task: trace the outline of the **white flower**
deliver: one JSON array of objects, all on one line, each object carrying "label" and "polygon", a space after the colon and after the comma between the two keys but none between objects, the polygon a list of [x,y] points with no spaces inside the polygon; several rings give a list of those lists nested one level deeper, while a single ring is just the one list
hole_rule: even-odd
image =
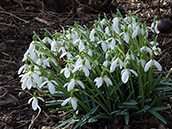
[{"label": "white flower", "polygon": [[71,64],[67,64],[66,67],[61,70],[60,73],[63,73],[64,71],[64,76],[67,78],[71,77],[70,76],[70,72],[72,69],[71,70],[72,66]]},{"label": "white flower", "polygon": [[102,48],[103,51],[106,52],[108,48],[107,45],[105,41],[102,40],[100,41],[96,44],[101,44]]},{"label": "white flower", "polygon": [[18,71],[18,75],[25,72],[25,70],[27,70],[31,67],[27,64],[24,64],[24,65],[20,67]]},{"label": "white flower", "polygon": [[161,49],[159,47],[153,46],[152,49],[155,55],[158,55],[161,51]]},{"label": "white flower", "polygon": [[93,43],[96,39],[95,34],[96,32],[94,28],[93,28],[90,33],[89,37],[91,42],[93,41]]},{"label": "white flower", "polygon": [[120,33],[119,26],[119,17],[115,17],[112,21],[113,21],[112,28],[112,30],[116,32],[118,35]]},{"label": "white flower", "polygon": [[69,102],[71,102],[71,104],[74,110],[78,109],[77,108],[77,102],[78,100],[74,97],[70,97],[66,99],[65,99],[61,105],[63,106],[67,104]]},{"label": "white flower", "polygon": [[123,83],[127,83],[127,82],[129,78],[129,76],[132,72],[137,78],[138,74],[133,70],[128,68],[126,68],[122,70],[121,73],[122,77],[122,81]]},{"label": "white flower", "polygon": [[[106,42],[108,42],[108,44],[107,44],[108,48],[111,48],[112,51],[115,47],[116,46],[116,40],[113,38],[112,37],[106,40]],[[111,43],[109,44],[109,43]]]},{"label": "white flower", "polygon": [[123,32],[119,35],[123,35],[124,37],[124,41],[127,43],[129,43],[130,38],[128,33],[127,32]]},{"label": "white flower", "polygon": [[102,85],[104,80],[106,82],[107,86],[107,88],[110,84],[112,87],[113,84],[111,80],[105,75],[104,77],[98,77],[93,81],[96,82],[96,85],[99,89]]},{"label": "white flower", "polygon": [[140,59],[139,62],[143,68],[144,68],[144,67],[146,63],[147,62],[143,59]]},{"label": "white flower", "polygon": [[[83,70],[84,74],[88,77],[89,76],[89,73],[90,73],[89,70],[91,70],[90,61],[88,59],[83,60],[81,59],[80,63],[81,62],[81,64],[79,63],[77,64],[76,65],[75,68],[72,70],[72,73],[74,73],[80,69],[80,70]],[[84,61],[85,63],[83,63]],[[81,62],[82,61],[82,62]]]},{"label": "white flower", "polygon": [[50,93],[53,94],[55,93],[55,85],[59,85],[58,84],[56,81],[52,80],[45,79],[47,80],[43,82],[39,87],[41,88],[45,85],[47,85],[48,88]]},{"label": "white flower", "polygon": [[154,46],[156,46],[160,44],[154,41],[151,41],[150,44]]},{"label": "white flower", "polygon": [[133,52],[127,52],[126,56],[126,60],[135,60],[135,58]]},{"label": "white flower", "polygon": [[140,47],[140,51],[143,52],[144,51],[149,52],[150,55],[152,52],[152,51],[149,47],[145,46],[144,45],[141,49]]},{"label": "white flower", "polygon": [[160,72],[162,69],[161,65],[156,61],[157,60],[152,59],[148,62],[147,62],[144,68],[144,71],[147,72],[148,71],[150,67],[155,66]]},{"label": "white flower", "polygon": [[120,58],[119,57],[117,58],[111,63],[110,72],[113,72],[116,68],[117,67],[119,66],[121,70],[122,68],[124,65],[124,64]]},{"label": "white flower", "polygon": [[78,84],[79,85],[84,89],[85,89],[85,87],[83,83],[79,80],[73,78],[73,79],[70,80],[70,82],[65,84],[64,87],[68,86],[67,87],[67,90],[70,91],[75,88],[73,87]]},{"label": "white flower", "polygon": [[144,35],[144,31],[143,27],[142,27],[139,25],[138,25],[132,34],[132,38],[134,38],[139,34],[140,34]]},{"label": "white flower", "polygon": [[28,88],[30,91],[31,87],[36,87],[37,84],[38,86],[42,83],[40,77],[39,76],[40,72],[38,71],[30,71],[26,73],[19,76],[20,77],[22,77],[20,81],[21,83],[22,81],[22,88],[23,90],[27,88]]},{"label": "white flower", "polygon": [[151,31],[156,33],[157,34],[161,33],[160,32],[158,29],[158,21],[155,21],[155,24],[154,21],[151,25],[151,27],[148,27]]},{"label": "white flower", "polygon": [[41,41],[44,43],[48,43],[51,44],[52,42],[52,40],[48,37],[43,37],[45,38]]},{"label": "white flower", "polygon": [[32,108],[33,110],[37,110],[38,106],[39,107],[38,103],[38,99],[39,99],[44,102],[44,99],[41,97],[34,97],[33,95],[33,97],[29,99],[28,104],[30,104],[32,100]]}]

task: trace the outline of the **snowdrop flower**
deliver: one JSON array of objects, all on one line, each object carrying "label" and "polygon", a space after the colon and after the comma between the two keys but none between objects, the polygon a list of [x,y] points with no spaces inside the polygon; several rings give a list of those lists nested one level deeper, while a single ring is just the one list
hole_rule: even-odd
[{"label": "snowdrop flower", "polygon": [[158,29],[158,21],[156,21],[152,23],[150,28],[149,26],[148,29],[149,29],[154,33],[155,32],[157,34],[161,33],[160,32]]},{"label": "snowdrop flower", "polygon": [[47,43],[51,44],[52,42],[52,40],[48,37],[46,35],[42,41],[43,43]]},{"label": "snowdrop flower", "polygon": [[74,78],[70,80],[70,82],[65,84],[64,87],[68,86],[67,87],[68,92],[72,90],[73,88],[74,90],[74,86],[78,84],[79,85],[84,89],[85,89],[85,88],[84,84],[79,80],[75,79],[74,80],[75,76],[74,74]]},{"label": "snowdrop flower", "polygon": [[78,109],[77,108],[77,102],[78,100],[74,97],[70,97],[66,99],[65,99],[61,105],[64,106],[69,102],[71,102],[71,104],[74,110]]},{"label": "snowdrop flower", "polygon": [[155,66],[160,72],[162,69],[161,65],[156,61],[157,60],[152,59],[151,60],[147,62],[144,68],[144,71],[147,72],[148,71],[150,67]]},{"label": "snowdrop flower", "polygon": [[154,41],[152,41],[149,43],[153,46],[158,46],[160,44]]},{"label": "snowdrop flower", "polygon": [[127,65],[128,63],[126,64],[126,68],[121,71],[122,78],[122,82],[124,83],[128,83],[127,82],[129,78],[129,76],[132,72],[137,78],[138,74],[132,69],[129,69]]},{"label": "snowdrop flower", "polygon": [[130,37],[128,33],[129,32],[123,32],[119,35],[123,35],[124,37],[124,41],[127,43],[129,43]]},{"label": "snowdrop flower", "polygon": [[90,72],[88,71],[91,70],[90,62],[87,58],[87,60],[84,59],[81,64],[79,62],[72,71],[72,73],[74,73],[79,70],[83,70],[84,74],[88,77]]},{"label": "snowdrop flower", "polygon": [[152,49],[155,55],[159,55],[157,54],[161,53],[161,49],[159,47],[153,46]]},{"label": "snowdrop flower", "polygon": [[126,60],[134,60],[135,58],[133,52],[132,52],[129,50],[126,55]]},{"label": "snowdrop flower", "polygon": [[112,30],[116,32],[118,35],[120,33],[119,26],[119,17],[115,17],[112,21],[113,21],[112,28]]},{"label": "snowdrop flower", "polygon": [[152,52],[153,51],[149,48],[150,47],[144,46],[141,48],[140,49],[141,52],[145,51],[149,53],[150,55]]},{"label": "snowdrop flower", "polygon": [[38,71],[30,71],[26,73],[19,76],[20,78],[21,76],[21,81],[19,82],[22,82],[22,88],[23,90],[27,88],[28,88],[30,91],[31,87],[36,87],[37,84],[38,86],[42,83],[40,77],[39,76],[40,72]]},{"label": "snowdrop flower", "polygon": [[50,93],[53,94],[55,93],[55,85],[59,85],[58,84],[56,81],[52,80],[46,79],[46,81],[45,81],[40,85],[39,86],[41,89],[45,84],[48,88]]},{"label": "snowdrop flower", "polygon": [[57,41],[53,39],[52,43],[50,44],[51,46],[51,51],[58,51],[60,43],[61,42],[57,42]]},{"label": "snowdrop flower", "polygon": [[64,58],[62,57],[67,56],[69,60],[72,56],[73,55],[69,52],[65,52],[61,54],[60,58]]},{"label": "snowdrop flower", "polygon": [[105,75],[102,77],[98,77],[93,81],[97,83],[95,85],[99,88],[100,88],[105,80],[107,87],[110,85],[112,86],[113,84],[111,80]]},{"label": "snowdrop flower", "polygon": [[141,64],[142,68],[144,68],[146,63],[147,62],[143,59],[140,59],[139,62]]},{"label": "snowdrop flower", "polygon": [[71,70],[72,66],[72,65],[68,63],[65,68],[64,68],[59,72],[62,73],[64,72],[64,76],[67,78],[71,77],[70,76],[70,72],[72,69]]},{"label": "snowdrop flower", "polygon": [[29,70],[30,66],[28,64],[24,64],[24,65],[20,67],[18,71],[18,75],[25,72],[27,70]]},{"label": "snowdrop flower", "polygon": [[101,26],[104,26],[106,24],[106,20],[104,19],[103,18],[100,22]]},{"label": "snowdrop flower", "polygon": [[103,51],[106,52],[108,48],[107,45],[107,43],[103,40],[100,41],[96,44],[101,44],[102,48]]},{"label": "snowdrop flower", "polygon": [[105,66],[107,68],[110,63],[110,62],[111,61],[107,60],[103,62],[103,66]]},{"label": "snowdrop flower", "polygon": [[117,67],[119,66],[121,70],[124,65],[123,61],[118,57],[119,58],[117,58],[113,61],[112,62],[110,68],[110,72],[113,72],[116,68]]},{"label": "snowdrop flower", "polygon": [[28,104],[30,104],[32,100],[32,108],[33,110],[37,110],[38,106],[39,107],[38,103],[38,99],[44,102],[44,99],[41,97],[34,97],[33,95],[33,97],[29,99]]},{"label": "snowdrop flower", "polygon": [[[106,41],[108,44],[107,45],[109,49],[110,47],[112,51],[115,47],[116,45],[116,40],[112,37],[110,38],[109,37]],[[110,44],[109,45],[109,43],[110,43]]]},{"label": "snowdrop flower", "polygon": [[39,58],[37,59],[36,63],[44,68],[49,67],[50,67],[49,60],[49,58],[46,59],[43,55],[44,54],[40,54]]},{"label": "snowdrop flower", "polygon": [[138,25],[132,34],[132,38],[136,38],[137,35],[140,34],[144,35],[144,30],[142,26],[140,25]]},{"label": "snowdrop flower", "polygon": [[96,33],[95,29],[93,28],[90,33],[89,37],[91,42],[94,42],[96,39],[95,33]]}]

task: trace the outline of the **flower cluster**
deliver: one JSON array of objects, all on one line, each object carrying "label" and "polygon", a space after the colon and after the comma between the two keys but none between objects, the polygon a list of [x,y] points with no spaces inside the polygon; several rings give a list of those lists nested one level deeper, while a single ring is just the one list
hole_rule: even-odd
[{"label": "flower cluster", "polygon": [[[95,21],[92,29],[90,31],[86,26],[82,26],[75,24],[74,26],[62,31],[62,33],[57,32],[49,37],[46,35],[50,32],[47,31],[44,39],[41,39],[35,34],[29,48],[24,55],[23,62],[26,62],[19,70],[20,78],[21,76],[22,89],[27,89],[36,88],[40,91],[50,95],[63,106],[67,106],[67,103],[71,104],[71,110],[75,111],[78,110],[87,113],[98,105],[96,114],[99,113],[106,113],[108,117],[113,118],[113,111],[116,111],[116,115],[121,112],[125,113],[126,115],[130,114],[134,110],[143,110],[146,104],[150,104],[156,95],[152,92],[153,88],[157,88],[152,81],[157,79],[153,75],[155,71],[162,71],[162,67],[155,58],[161,51],[156,40],[157,38],[148,41],[148,35],[153,32],[155,33],[159,33],[157,29],[157,23],[155,20],[151,27],[147,27],[145,23],[141,23],[137,17],[129,15],[124,18],[118,12],[112,20],[107,18],[106,16],[101,20]],[[35,97],[31,99],[37,105],[37,100]],[[124,112],[122,106],[125,107],[127,102],[128,106]],[[37,106],[32,106],[35,111]]]}]

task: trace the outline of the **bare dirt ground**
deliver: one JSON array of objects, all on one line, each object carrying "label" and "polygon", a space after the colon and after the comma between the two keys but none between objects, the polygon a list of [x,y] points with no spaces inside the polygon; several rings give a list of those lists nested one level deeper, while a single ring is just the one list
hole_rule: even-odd
[{"label": "bare dirt ground", "polygon": [[[73,25],[75,20],[79,24],[88,26],[90,29],[99,13],[103,16],[103,11],[99,12],[94,12],[94,10],[90,10],[90,8],[85,9],[82,5],[78,5],[78,9],[77,16],[74,16],[71,11],[71,0],[64,0],[64,2],[66,9],[64,13],[58,13],[50,7],[49,9],[40,9],[39,7],[32,4],[27,4],[18,2],[14,2],[8,5],[0,7],[0,129],[27,129],[32,121],[34,121],[32,128],[38,129],[43,129],[43,125],[47,127],[46,129],[55,128],[58,122],[62,119],[58,113],[50,113],[49,111],[56,107],[47,107],[42,103],[41,107],[42,109],[41,113],[35,121],[34,118],[37,114],[37,111],[33,111],[30,105],[27,104],[29,98],[32,91],[23,91],[20,87],[20,80],[18,76],[17,72],[19,68],[23,63],[21,61],[25,52],[28,48],[29,45],[32,40],[33,32],[34,30],[40,37],[44,36],[45,29],[53,33],[55,30],[59,31],[63,28],[60,26],[66,27],[66,25]],[[127,14],[131,10],[133,15],[139,15],[142,22],[146,21],[149,26],[151,24],[155,15],[159,15],[163,18],[170,18],[172,15],[170,1],[165,1],[161,4],[160,9],[160,13],[158,14],[158,4],[154,2],[155,3],[132,2],[132,0],[117,0],[116,2],[112,2],[105,10],[109,18],[111,18],[113,13],[116,13],[116,9],[119,9],[123,15]],[[157,129],[172,129],[172,113],[171,109],[161,113],[167,121],[167,125],[163,124],[153,117],[141,121],[133,120],[129,126],[120,125],[108,126],[109,129],[150,129],[148,128]],[[160,32],[158,40],[162,53],[163,58],[160,63],[161,63],[166,73],[172,66],[172,33],[162,34]],[[90,124],[85,125],[82,129],[104,129],[104,125],[102,121],[90,125]],[[165,100],[163,104],[167,105],[171,105],[172,101],[170,100]]]}]

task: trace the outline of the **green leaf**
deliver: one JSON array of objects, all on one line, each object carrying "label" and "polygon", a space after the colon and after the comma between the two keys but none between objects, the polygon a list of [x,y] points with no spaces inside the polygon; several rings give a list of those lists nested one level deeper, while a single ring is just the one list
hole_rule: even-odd
[{"label": "green leaf", "polygon": [[129,123],[129,112],[127,110],[127,114],[123,117],[125,117],[125,122],[127,126]]},{"label": "green leaf", "polygon": [[150,110],[151,106],[145,105],[144,108],[134,113],[136,115],[137,114],[141,114],[139,113],[146,112],[149,108]]},{"label": "green leaf", "polygon": [[167,123],[163,117],[157,112],[153,109],[149,109],[148,112],[152,114],[165,124],[167,124]]},{"label": "green leaf", "polygon": [[125,102],[121,104],[123,105],[130,105],[131,106],[139,104],[134,100],[132,99],[130,100],[128,101],[130,102]]},{"label": "green leaf", "polygon": [[167,107],[156,107],[152,108],[153,110],[158,111],[166,110],[172,107],[168,106],[165,106]]}]

